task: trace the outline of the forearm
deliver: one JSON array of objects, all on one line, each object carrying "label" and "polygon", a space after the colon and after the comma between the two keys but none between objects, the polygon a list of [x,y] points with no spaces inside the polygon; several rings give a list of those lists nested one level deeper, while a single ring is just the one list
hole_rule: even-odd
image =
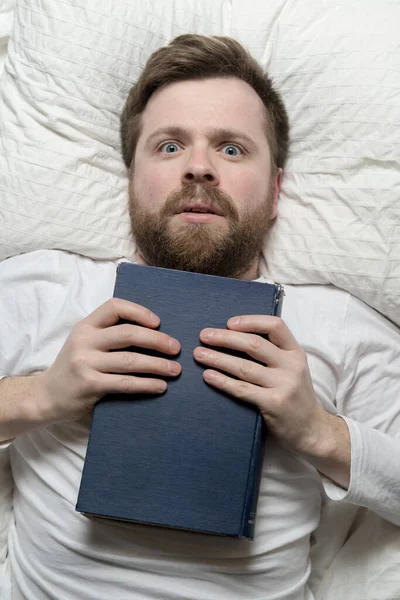
[{"label": "forearm", "polygon": [[41,374],[31,376],[13,377],[6,377],[0,381],[0,443],[18,436],[43,425],[37,408],[40,404],[39,401],[43,393],[42,379]]},{"label": "forearm", "polygon": [[315,428],[316,432],[312,437],[311,441],[307,446],[300,454],[309,462],[321,473],[346,490],[348,489],[350,483],[351,463],[351,446],[350,433],[345,420],[320,409],[319,415],[319,419]]}]

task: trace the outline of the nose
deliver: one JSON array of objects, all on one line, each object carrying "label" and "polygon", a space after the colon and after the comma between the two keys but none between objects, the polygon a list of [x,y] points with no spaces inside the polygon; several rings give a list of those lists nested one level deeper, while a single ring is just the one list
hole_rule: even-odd
[{"label": "nose", "polygon": [[197,149],[191,152],[187,161],[184,166],[181,179],[183,184],[195,183],[213,185],[218,185],[219,181],[218,173],[215,167],[212,163],[206,151]]}]

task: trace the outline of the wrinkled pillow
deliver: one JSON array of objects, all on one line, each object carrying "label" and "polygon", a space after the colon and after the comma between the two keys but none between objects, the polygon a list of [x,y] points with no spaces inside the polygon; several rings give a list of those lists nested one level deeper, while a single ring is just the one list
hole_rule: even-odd
[{"label": "wrinkled pillow", "polygon": [[132,257],[134,249],[126,203],[128,178],[120,156],[119,114],[131,85],[152,52],[182,32],[231,35],[243,43],[268,71],[285,100],[291,121],[292,144],[280,198],[278,219],[265,243],[262,273],[281,283],[333,284],[349,291],[400,325],[400,213],[398,195],[400,184],[398,126],[400,119],[398,24],[400,20],[400,4],[388,1],[339,4],[334,0],[325,0],[323,6],[310,0],[299,2],[292,0],[255,0],[251,3],[235,0],[212,0],[90,1],[80,5],[67,0],[60,3],[49,0],[18,0],[5,68],[0,84],[0,259],[41,248],[58,248],[97,258]]},{"label": "wrinkled pillow", "polygon": [[11,32],[13,17],[15,2],[15,0],[2,0],[0,7],[0,77],[2,75],[5,59],[7,54],[7,50],[8,40]]}]

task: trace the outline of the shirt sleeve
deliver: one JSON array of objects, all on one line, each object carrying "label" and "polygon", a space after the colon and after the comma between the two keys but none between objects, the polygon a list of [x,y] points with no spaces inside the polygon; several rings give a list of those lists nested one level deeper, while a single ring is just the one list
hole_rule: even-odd
[{"label": "shirt sleeve", "polygon": [[[32,374],[34,369],[39,370],[45,368],[45,364],[36,366],[38,362],[36,355],[40,350],[38,340],[41,335],[46,318],[50,313],[52,305],[57,306],[60,292],[51,251],[37,251],[30,253],[19,255],[0,262],[0,313],[1,317],[0,328],[0,380],[8,376],[22,376]],[[0,443],[0,449],[6,448],[14,441],[11,439]],[[1,398],[1,380],[0,382],[0,400]]]},{"label": "shirt sleeve", "polygon": [[[28,374],[27,364],[40,329],[41,323],[37,321],[43,309],[40,299],[41,284],[44,276],[42,267],[43,259],[38,252],[13,257],[0,262],[0,312],[1,316],[0,331],[0,377],[24,375]],[[51,273],[47,277],[51,281]],[[35,277],[40,279],[35,281]]]},{"label": "shirt sleeve", "polygon": [[366,507],[392,523],[400,525],[400,329],[377,312],[353,296],[348,307],[345,323],[345,340],[346,346],[343,373],[337,392],[337,414],[345,420],[349,429],[351,442],[351,469],[350,484],[347,492],[323,477],[325,490],[330,499]]},{"label": "shirt sleeve", "polygon": [[11,597],[11,587],[8,568],[8,532],[13,513],[13,495],[14,485],[10,463],[9,448],[0,448],[0,598]]}]

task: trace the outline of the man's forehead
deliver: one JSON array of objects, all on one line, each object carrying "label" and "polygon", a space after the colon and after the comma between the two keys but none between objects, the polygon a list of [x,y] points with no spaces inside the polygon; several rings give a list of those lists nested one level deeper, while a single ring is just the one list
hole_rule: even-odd
[{"label": "man's forehead", "polygon": [[236,78],[216,78],[211,79],[175,82],[167,85],[156,91],[150,99],[142,115],[142,132],[146,138],[158,129],[179,126],[188,131],[221,130],[234,130],[250,134],[255,138],[261,136],[260,125],[264,125],[266,113],[264,105],[256,92],[249,84]]}]

